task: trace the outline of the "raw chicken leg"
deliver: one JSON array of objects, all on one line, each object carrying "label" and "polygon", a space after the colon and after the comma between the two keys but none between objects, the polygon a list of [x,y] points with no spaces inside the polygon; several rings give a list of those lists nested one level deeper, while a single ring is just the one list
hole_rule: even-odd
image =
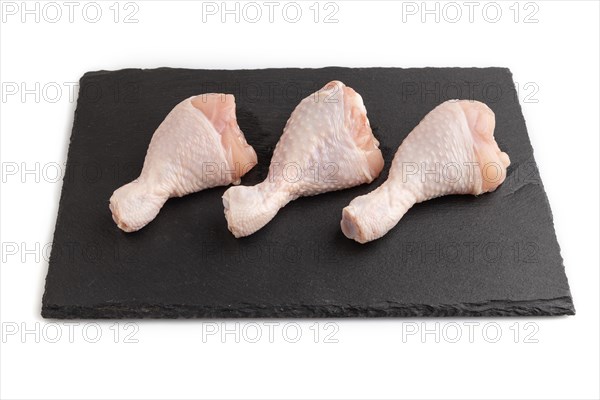
[{"label": "raw chicken leg", "polygon": [[240,183],[240,178],[257,163],[257,157],[253,148],[248,145],[242,132],[238,127],[235,112],[235,100],[233,95],[217,94],[206,94],[188,98],[177,105],[167,116],[153,135],[146,156],[140,177],[115,191],[110,200],[110,209],[114,220],[119,228],[127,232],[137,231],[154,219],[165,202],[171,197],[179,197],[211,187]]},{"label": "raw chicken leg", "polygon": [[430,112],[407,137],[400,146],[394,158],[387,181],[369,194],[355,198],[343,211],[341,226],[343,233],[349,238],[364,243],[380,238],[396,225],[406,212],[416,203],[444,195],[455,194],[471,194],[476,195],[493,191],[504,181],[510,161],[508,155],[500,150],[494,138],[495,118],[494,113],[485,104],[475,101],[461,101],[451,100],[443,103]]},{"label": "raw chicken leg", "polygon": [[366,110],[360,95],[339,81],[332,81],[320,90],[301,101],[288,120],[283,133],[274,151],[267,179],[258,185],[232,187],[223,194],[223,202],[229,229],[237,238],[252,234],[264,226],[289,202],[298,198],[351,187],[370,182],[379,175],[383,167],[383,157],[378,147],[379,143],[373,135],[366,114]]}]

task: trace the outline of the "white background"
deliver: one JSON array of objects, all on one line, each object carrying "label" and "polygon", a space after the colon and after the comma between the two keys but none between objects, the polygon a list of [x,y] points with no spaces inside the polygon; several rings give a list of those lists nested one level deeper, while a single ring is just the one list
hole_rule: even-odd
[{"label": "white background", "polygon": [[[67,88],[86,71],[135,67],[235,68],[357,66],[510,66],[520,87],[533,82],[520,96],[540,172],[553,210],[555,226],[578,315],[564,318],[383,320],[317,321],[321,335],[315,344],[313,321],[299,321],[302,337],[297,343],[290,343],[294,329],[282,334],[282,320],[269,344],[266,321],[240,321],[240,344],[233,335],[202,337],[210,329],[236,328],[232,320],[225,326],[219,321],[137,321],[135,325],[100,323],[101,340],[91,344],[97,326],[79,322],[70,344],[68,325],[40,319],[40,304],[47,267],[43,246],[52,240],[61,185],[33,175],[4,175],[1,196],[1,244],[18,244],[18,254],[4,252],[1,273],[1,398],[179,398],[220,397],[473,398],[599,398],[598,150],[599,146],[599,6],[597,2],[535,2],[531,5],[497,2],[503,14],[496,24],[494,9],[481,12],[486,1],[479,4],[470,23],[467,5],[457,1],[463,17],[454,24],[455,10],[438,5],[441,15],[438,23],[432,14],[421,21],[422,2],[338,2],[337,23],[324,23],[323,2],[317,24],[308,3],[300,3],[304,14],[297,24],[285,21],[280,3],[270,24],[263,5],[263,19],[257,23],[220,21],[220,13],[203,21],[202,2],[137,1],[126,10],[122,2],[116,24],[111,2],[99,2],[103,12],[97,24],[83,19],[81,2],[69,23],[68,8],[61,1],[62,20],[50,24],[56,10],[40,8],[40,22],[32,14],[21,23],[21,1],[15,16],[4,1],[0,50],[3,97],[1,105],[1,156],[3,171],[16,163],[28,167],[64,164],[74,109]],[[7,95],[5,82],[34,88],[36,83],[64,86],[58,101],[55,92],[40,93],[39,103],[33,96]],[[437,323],[442,334],[438,344],[434,335],[420,336],[422,329],[435,329]],[[326,343],[322,334],[337,326],[336,343]],[[137,326],[136,343],[127,343],[123,335]],[[123,23],[123,18],[137,6],[136,23]],[[468,337],[470,322],[478,323],[471,344]],[[263,335],[258,343],[248,343],[259,327]],[[463,334],[458,343],[450,343],[458,327]],[[524,23],[525,16],[534,11],[537,22]],[[39,330],[39,334],[21,336],[23,329]],[[499,326],[502,336],[496,343],[491,343]],[[25,254],[37,244],[41,247],[37,254]],[[537,329],[527,344],[523,334]],[[62,335],[58,343],[50,343],[59,331]],[[486,335],[482,332],[485,323],[492,323]],[[115,341],[115,328],[122,334]],[[515,23],[515,8],[521,10]],[[521,333],[515,341],[515,328]]]}]

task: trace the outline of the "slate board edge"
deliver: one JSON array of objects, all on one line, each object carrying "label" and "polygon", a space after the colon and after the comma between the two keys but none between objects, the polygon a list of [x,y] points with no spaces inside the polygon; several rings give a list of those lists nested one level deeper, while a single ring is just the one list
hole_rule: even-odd
[{"label": "slate board edge", "polygon": [[525,301],[493,301],[478,303],[425,305],[421,304],[410,305],[389,303],[364,307],[328,305],[285,305],[281,306],[254,304],[247,304],[223,308],[204,306],[184,306],[178,305],[164,306],[137,304],[116,304],[87,307],[44,305],[42,311],[43,318],[64,319],[113,319],[132,318],[136,319],[149,318],[298,318],[391,317],[480,317],[517,316],[548,316],[575,315],[575,310],[570,296],[561,298]]},{"label": "slate board edge", "polygon": [[[545,205],[548,211],[550,218],[550,222],[552,226],[552,233],[557,246],[558,246],[558,252],[560,260],[560,265],[564,273],[567,285],[568,296],[564,297],[569,303],[570,310],[566,315],[576,315],[572,294],[565,267],[561,249],[556,232],[556,229],[554,221],[554,217],[548,196],[543,184],[543,180],[538,169],[539,181],[534,184],[541,186]],[[519,112],[523,119],[527,136],[530,142],[531,148],[531,159],[537,167],[537,163],[535,160],[535,150],[531,144],[531,141],[525,116],[523,112],[522,106],[520,101],[518,101],[517,105]],[[512,71],[508,68],[499,68],[502,69],[506,69],[516,89],[516,84],[513,77]],[[518,168],[518,165],[512,165],[508,168],[513,169]],[[521,187],[514,189],[513,193],[521,188]]]},{"label": "slate board edge", "polygon": [[[67,157],[65,163],[67,169],[69,166],[69,161],[71,158],[72,145],[75,131],[78,125],[77,123],[80,110],[80,91],[84,80],[90,73],[86,73],[80,78],[78,83],[79,87],[78,96],[74,113],[72,126],[67,149]],[[61,187],[56,220],[52,236],[53,238],[53,243],[56,242],[57,234],[57,230],[63,211],[63,207],[61,207],[61,203],[64,197],[64,193],[66,189],[64,182],[65,178],[63,175],[63,180],[61,183]],[[46,271],[46,276],[44,284],[44,291],[42,297],[42,317],[45,317],[44,312],[47,303],[48,287],[48,278],[50,274],[50,266],[52,263],[53,252],[51,251],[50,257]]]},{"label": "slate board edge", "polygon": [[98,70],[85,72],[80,79],[79,84],[81,88],[83,79],[116,73],[156,71],[195,71],[199,70],[208,71],[238,71],[242,72],[276,70],[298,71],[321,70],[335,69],[356,70],[384,70],[399,69],[407,71],[430,69],[445,70],[443,69],[483,70],[496,69],[506,71],[512,79],[512,71],[507,67],[494,66],[482,67],[464,67],[458,66],[436,67],[429,66],[417,67],[399,67],[389,66],[383,67],[379,66],[375,67],[353,67],[329,65],[324,67],[279,67],[249,68],[245,69],[241,68],[223,69],[225,68],[205,68],[197,69],[191,68],[169,67],[166,66],[154,68],[124,68],[116,70]]}]

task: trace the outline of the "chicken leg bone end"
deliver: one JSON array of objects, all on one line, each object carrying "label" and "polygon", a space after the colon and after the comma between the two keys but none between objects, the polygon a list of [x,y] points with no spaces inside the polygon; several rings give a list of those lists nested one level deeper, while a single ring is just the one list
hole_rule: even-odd
[{"label": "chicken leg bone end", "polygon": [[109,207],[112,214],[112,218],[119,228],[126,232],[134,232],[140,229],[153,220],[169,197],[168,194],[161,194],[153,192],[149,186],[136,180],[121,187],[114,192],[110,199]]},{"label": "chicken leg bone end", "polygon": [[248,236],[254,233],[271,221],[280,209],[291,200],[289,194],[282,191],[273,191],[265,190],[265,184],[259,184],[254,186],[237,186],[229,188],[222,197],[225,217],[228,224],[228,228],[233,234],[237,238]]}]

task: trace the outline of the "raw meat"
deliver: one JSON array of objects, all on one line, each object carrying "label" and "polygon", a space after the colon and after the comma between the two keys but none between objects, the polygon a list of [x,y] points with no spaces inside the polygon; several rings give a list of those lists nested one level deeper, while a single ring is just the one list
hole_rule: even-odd
[{"label": "raw meat", "polygon": [[414,204],[437,197],[452,194],[469,194],[476,195],[494,191],[506,178],[506,169],[510,163],[508,155],[501,151],[493,136],[495,125],[495,116],[492,110],[482,102],[461,100],[451,100],[443,103],[430,112],[406,138],[398,149],[391,166],[388,179],[379,187],[370,193],[356,198],[343,210],[341,224],[342,230],[346,236],[360,243],[365,243],[382,237],[398,223],[403,216]]},{"label": "raw meat", "polygon": [[370,182],[380,174],[384,163],[377,139],[373,135],[361,96],[352,89],[337,81],[332,81],[315,93],[302,100],[290,116],[282,135],[274,151],[267,179],[258,185],[232,187],[223,194],[224,210],[229,229],[236,237],[243,237],[254,233],[265,225],[289,202],[298,198],[351,187]]},{"label": "raw meat", "polygon": [[171,197],[179,197],[213,187],[240,183],[240,178],[257,163],[257,157],[253,148],[248,145],[242,132],[238,126],[235,113],[236,108],[234,96],[214,93],[191,97],[178,104],[167,116],[153,135],[146,156],[141,174],[137,179],[116,190],[111,197],[109,206],[114,220],[119,228],[127,232],[137,231],[154,219],[165,202]]}]

